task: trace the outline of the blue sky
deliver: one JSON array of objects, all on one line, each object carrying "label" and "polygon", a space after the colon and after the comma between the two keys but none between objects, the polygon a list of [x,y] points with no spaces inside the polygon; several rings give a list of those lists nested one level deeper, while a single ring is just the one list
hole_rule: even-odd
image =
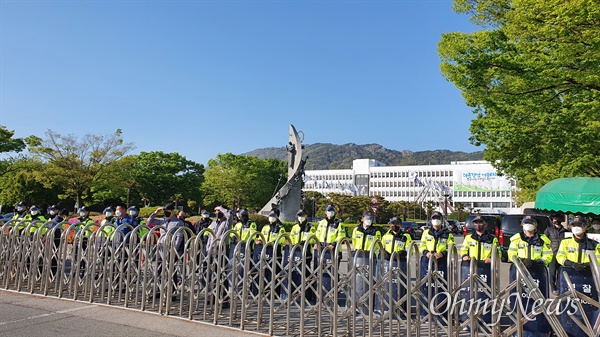
[{"label": "blue sky", "polygon": [[149,151],[177,152],[191,160],[204,164],[219,153],[241,154],[258,148],[283,146],[287,143],[289,123],[305,133],[304,144],[331,143],[380,144],[390,149],[416,151],[442,149],[471,152],[483,149],[470,145],[468,128],[474,115],[464,102],[459,91],[441,76],[437,48],[442,32],[474,31],[466,16],[452,12],[451,1],[74,1],[2,1],[0,7],[0,123],[23,137],[34,134],[42,137],[47,129],[66,134],[111,134],[118,128],[123,130],[125,140],[136,145],[134,152]]}]

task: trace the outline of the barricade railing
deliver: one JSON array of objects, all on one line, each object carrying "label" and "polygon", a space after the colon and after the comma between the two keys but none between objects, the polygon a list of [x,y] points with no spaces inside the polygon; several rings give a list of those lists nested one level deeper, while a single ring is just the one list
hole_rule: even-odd
[{"label": "barricade railing", "polygon": [[[368,251],[355,251],[347,237],[332,245],[321,244],[314,235],[308,235],[306,241],[293,245],[287,233],[268,243],[259,231],[244,242],[234,230],[219,238],[208,228],[195,235],[189,228],[139,227],[105,225],[96,230],[95,224],[46,223],[12,220],[2,224],[0,235],[0,288],[127,307],[211,322],[274,335],[320,336],[495,336],[523,335],[525,325],[534,317],[543,317],[558,336],[567,335],[560,322],[557,307],[569,301],[582,312],[584,303],[600,310],[600,303],[587,292],[578,291],[568,274],[564,275],[568,290],[551,301],[539,291],[539,286],[518,257],[514,260],[515,279],[500,290],[500,259],[496,247],[492,249],[489,275],[485,276],[479,271],[477,261],[464,262],[464,274],[460,271],[463,263],[456,246],[449,246],[446,259],[423,258],[415,240],[406,247],[406,254],[388,254],[380,241],[375,241]],[[600,322],[584,316],[569,318],[587,335],[596,336]],[[460,315],[457,298],[482,303],[464,317]],[[518,303],[523,292],[541,304],[534,310],[527,311]],[[591,253],[592,284],[598,289],[600,267]],[[212,236],[215,240],[209,250],[206,239]]]}]

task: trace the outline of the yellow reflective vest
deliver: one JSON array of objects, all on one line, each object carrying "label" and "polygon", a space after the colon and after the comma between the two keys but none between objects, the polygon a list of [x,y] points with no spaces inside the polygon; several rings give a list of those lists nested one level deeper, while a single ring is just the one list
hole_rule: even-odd
[{"label": "yellow reflective vest", "polygon": [[[277,224],[269,224],[262,227],[261,232],[267,242],[275,242],[277,238],[280,234],[285,233],[285,230],[281,225]],[[283,242],[283,238],[281,241],[280,239],[280,244],[284,243]]]},{"label": "yellow reflective vest", "polygon": [[341,240],[346,237],[346,233],[344,228],[344,224],[338,219],[336,218],[330,220],[328,219],[324,219],[320,221],[316,229],[315,234],[317,238],[321,243],[326,244],[330,244],[334,245]]},{"label": "yellow reflective vest", "polygon": [[588,263],[590,260],[587,252],[593,252],[593,253],[600,264],[600,243],[590,239],[586,236],[584,240],[579,240],[573,237],[563,239],[560,243],[559,248],[556,255],[556,259],[559,264],[564,265],[565,261],[568,260],[575,263]]},{"label": "yellow reflective vest", "polygon": [[296,223],[292,228],[290,232],[290,239],[292,244],[304,243],[308,238],[310,234],[315,235],[316,229],[315,224],[307,223],[303,225]]},{"label": "yellow reflective vest", "polygon": [[361,251],[370,251],[371,248],[376,240],[381,240],[381,235],[380,231],[371,226],[365,228],[360,224],[353,229],[352,236],[352,243],[354,250]]},{"label": "yellow reflective vest", "polygon": [[399,253],[400,252],[406,251],[406,249],[412,240],[410,234],[406,233],[401,233],[395,234],[390,230],[383,235],[382,240],[385,251],[390,255],[395,252]]},{"label": "yellow reflective vest", "polygon": [[510,243],[508,251],[508,259],[510,262],[514,262],[514,258],[518,257],[522,259],[542,260],[546,266],[551,262],[553,254],[551,247],[551,241],[546,235],[537,233],[531,238],[526,237],[524,233],[521,232],[514,235],[510,238]]},{"label": "yellow reflective vest", "polygon": [[426,254],[427,252],[436,253],[444,253],[448,250],[448,246],[455,243],[454,239],[453,234],[446,229],[441,229],[436,233],[431,229],[427,229],[423,232],[419,248],[419,249],[422,254]]},{"label": "yellow reflective vest", "polygon": [[257,226],[255,222],[248,222],[247,226],[246,226],[241,222],[237,222],[233,228],[234,231],[238,232],[241,241],[247,241],[257,230]]},{"label": "yellow reflective vest", "polygon": [[491,257],[493,249],[493,245],[496,245],[497,252],[500,254],[500,248],[498,244],[498,240],[495,236],[487,232],[480,236],[475,233],[468,234],[464,239],[463,243],[459,251],[461,256],[468,256],[472,259],[482,261],[486,259]]}]

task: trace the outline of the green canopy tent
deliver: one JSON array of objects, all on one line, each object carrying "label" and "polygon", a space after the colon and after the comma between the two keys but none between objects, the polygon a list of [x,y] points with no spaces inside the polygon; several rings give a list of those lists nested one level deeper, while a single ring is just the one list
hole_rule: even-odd
[{"label": "green canopy tent", "polygon": [[546,184],[537,192],[535,204],[536,209],[554,212],[571,213],[581,215],[600,215],[600,178],[572,177],[574,178],[562,178],[553,180]]}]

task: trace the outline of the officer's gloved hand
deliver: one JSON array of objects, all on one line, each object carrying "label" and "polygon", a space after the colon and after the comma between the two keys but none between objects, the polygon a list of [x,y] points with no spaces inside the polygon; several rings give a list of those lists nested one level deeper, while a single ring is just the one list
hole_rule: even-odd
[{"label": "officer's gloved hand", "polygon": [[585,264],[575,263],[574,262],[572,268],[579,272],[583,272],[585,270],[586,266]]},{"label": "officer's gloved hand", "polygon": [[533,260],[529,259],[523,259],[520,261],[522,261],[526,268],[531,268],[534,264]]}]

